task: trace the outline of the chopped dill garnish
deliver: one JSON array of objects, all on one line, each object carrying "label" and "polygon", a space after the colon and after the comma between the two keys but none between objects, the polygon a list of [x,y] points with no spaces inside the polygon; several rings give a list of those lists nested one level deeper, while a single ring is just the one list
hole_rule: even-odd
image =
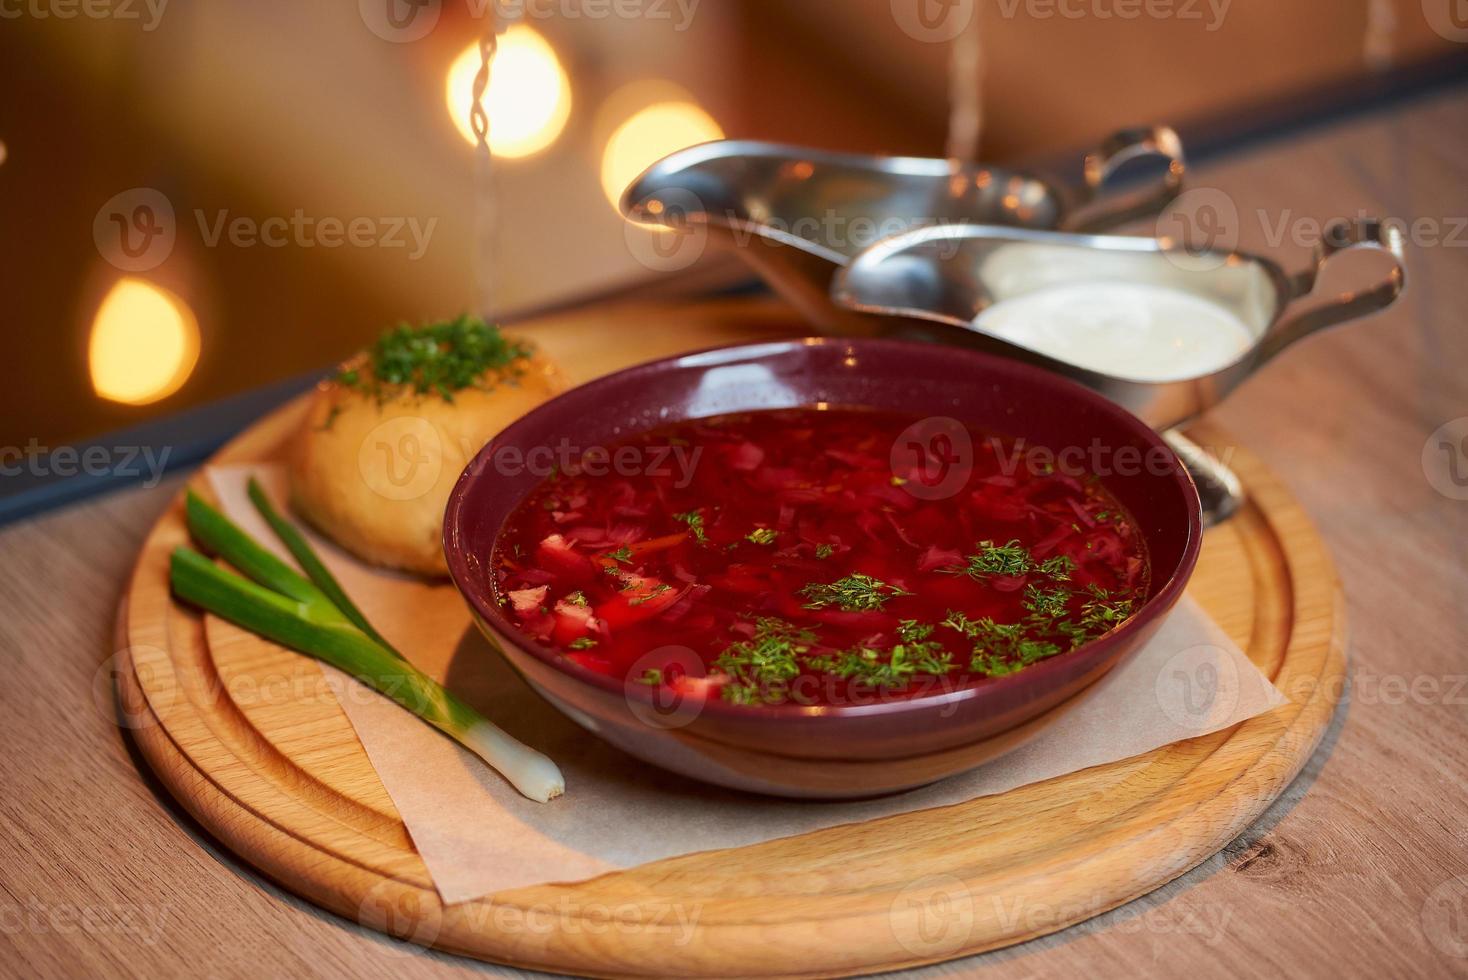
[{"label": "chopped dill garnish", "polygon": [[993,677],[1011,674],[1033,663],[1062,652],[1062,647],[1048,640],[1025,638],[1025,624],[1000,624],[989,618],[974,620],[959,612],[951,612],[941,625],[954,629],[974,641],[969,668],[972,672]]},{"label": "chopped dill garnish", "polygon": [[838,677],[875,687],[903,687],[916,675],[942,676],[956,669],[956,664],[941,643],[926,639],[935,627],[905,620],[897,630],[903,642],[893,647],[884,661],[882,651],[868,647],[861,647],[841,652],[833,658],[827,658],[826,670]]},{"label": "chopped dill garnish", "polygon": [[703,516],[700,510],[693,510],[685,513],[675,514],[674,519],[686,524],[691,530],[697,542],[702,543],[706,542],[707,538]]},{"label": "chopped dill garnish", "polygon": [[1047,590],[1032,584],[1025,586],[1023,602],[1024,607],[1038,617],[1047,620],[1054,620],[1067,614],[1070,595],[1068,590],[1062,587]]},{"label": "chopped dill garnish", "polygon": [[656,686],[663,683],[663,672],[655,668],[648,668],[640,677],[636,679],[636,683],[651,686]]},{"label": "chopped dill garnish", "polygon": [[746,535],[746,540],[757,545],[772,545],[776,540],[779,533],[773,529],[766,528],[757,528]]},{"label": "chopped dill garnish", "polygon": [[1134,603],[1131,598],[1115,597],[1107,590],[1093,584],[1087,588],[1089,596],[1084,603],[1081,612],[1081,624],[1088,629],[1100,633],[1105,633],[1129,619],[1134,612]]},{"label": "chopped dill garnish", "polygon": [[1039,571],[1043,574],[1058,581],[1068,581],[1071,573],[1077,567],[1074,561],[1065,555],[1056,555],[1042,562],[1038,566]]},{"label": "chopped dill garnish", "polygon": [[736,642],[728,646],[712,663],[712,669],[729,676],[733,682],[723,685],[722,696],[740,703],[759,703],[761,689],[784,684],[801,673],[798,657],[808,652],[817,639],[815,634],[778,618],[766,617],[756,621],[754,635],[749,639]]},{"label": "chopped dill garnish", "polygon": [[365,362],[343,369],[335,378],[343,386],[366,392],[383,401],[403,388],[420,395],[433,393],[451,403],[455,392],[472,387],[489,387],[484,375],[491,371],[519,370],[519,362],[530,355],[531,348],[503,337],[498,328],[476,317],[464,315],[452,320],[439,321],[415,327],[402,324],[383,333],[366,353]]},{"label": "chopped dill garnish", "polygon": [[976,653],[971,659],[969,668],[971,672],[990,677],[1000,677],[1015,673],[1022,669],[1024,665],[1011,661],[1006,660],[994,654]]},{"label": "chopped dill garnish", "polygon": [[614,551],[607,553],[606,557],[614,561],[626,564],[630,564],[632,559],[632,553],[630,549],[627,545],[623,545]]},{"label": "chopped dill garnish", "polygon": [[1015,539],[1003,545],[997,545],[991,540],[979,542],[977,554],[966,556],[967,566],[949,571],[958,574],[966,574],[975,579],[983,579],[993,575],[1010,577],[1024,575],[1033,569],[1034,563],[1029,551]]},{"label": "chopped dill garnish", "polygon": [[835,549],[833,545],[823,543],[816,545],[814,552],[816,559],[823,560],[829,557],[834,553]]},{"label": "chopped dill garnish", "polygon": [[891,597],[912,594],[865,574],[855,573],[829,584],[811,582],[796,593],[809,600],[803,607],[807,609],[820,609],[833,605],[846,612],[880,610]]},{"label": "chopped dill garnish", "polygon": [[586,650],[597,646],[598,641],[587,637],[580,637],[570,643],[567,648],[571,650]]},{"label": "chopped dill garnish", "polygon": [[947,627],[971,638],[977,635],[978,625],[976,621],[972,620],[965,614],[959,611],[949,610],[947,616],[939,625]]},{"label": "chopped dill garnish", "polygon": [[935,628],[933,625],[919,623],[915,620],[904,620],[899,623],[898,630],[899,638],[905,643],[918,643],[928,640]]},{"label": "chopped dill garnish", "polygon": [[566,596],[564,601],[571,605],[581,607],[585,607],[589,605],[589,601],[582,591],[578,590]]}]

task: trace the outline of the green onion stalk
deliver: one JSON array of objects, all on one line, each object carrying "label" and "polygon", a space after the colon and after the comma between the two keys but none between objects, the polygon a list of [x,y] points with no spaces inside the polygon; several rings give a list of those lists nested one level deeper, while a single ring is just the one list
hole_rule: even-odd
[{"label": "green onion stalk", "polygon": [[564,793],[564,778],[552,760],[520,743],[411,664],[369,624],[298,530],[277,512],[257,483],[250,480],[249,497],[307,575],[303,576],[269,551],[191,490],[186,497],[186,519],[194,540],[244,574],[235,574],[186,545],[176,548],[171,557],[171,582],[174,593],[184,600],[259,635],[334,666],[418,715],[482,758],[528,798],[544,803]]}]

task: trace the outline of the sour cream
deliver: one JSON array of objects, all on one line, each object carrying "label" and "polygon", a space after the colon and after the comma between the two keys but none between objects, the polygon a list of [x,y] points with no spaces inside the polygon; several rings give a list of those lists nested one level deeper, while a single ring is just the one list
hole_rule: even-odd
[{"label": "sour cream", "polygon": [[1055,285],[998,302],[983,311],[974,322],[979,328],[1006,341],[1074,365],[1137,381],[1172,381],[1205,375],[1229,365],[1252,346],[1255,338],[1247,325],[1230,311],[1198,296],[1168,287],[1137,283],[1075,282]]}]

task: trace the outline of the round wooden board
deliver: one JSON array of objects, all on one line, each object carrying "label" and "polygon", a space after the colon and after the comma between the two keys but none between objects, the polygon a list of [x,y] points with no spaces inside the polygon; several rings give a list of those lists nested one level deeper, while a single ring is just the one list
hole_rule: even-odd
[{"label": "round wooden board", "polygon": [[[1226,525],[1209,531],[1190,592],[1290,700],[1287,705],[1231,729],[997,796],[741,848],[661,861],[579,884],[535,887],[444,908],[392,803],[313,661],[281,649],[243,658],[206,644],[203,617],[171,601],[166,557],[187,535],[177,503],[160,520],[143,547],[119,617],[119,696],[122,710],[148,762],[192,814],[233,850],[287,888],[335,912],[398,936],[488,960],[560,972],[606,976],[829,976],[889,970],[1001,947],[1063,928],[1139,897],[1198,865],[1243,831],[1295,778],[1323,735],[1343,687],[1344,609],[1330,558],[1303,511],[1257,459],[1238,449],[1230,461],[1249,492],[1250,504]],[[534,334],[577,382],[648,358],[737,339],[797,333],[785,313],[763,304],[737,302],[678,309],[623,309],[538,323]],[[299,402],[267,418],[219,453],[219,463],[273,459],[299,417]],[[1226,445],[1218,431],[1202,428],[1193,434],[1204,445]],[[269,693],[251,681],[269,677]]]}]

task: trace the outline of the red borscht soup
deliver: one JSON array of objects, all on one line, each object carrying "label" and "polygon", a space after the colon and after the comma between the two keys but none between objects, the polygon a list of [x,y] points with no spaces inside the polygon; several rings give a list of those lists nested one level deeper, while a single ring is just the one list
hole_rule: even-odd
[{"label": "red borscht soup", "polygon": [[901,698],[1011,674],[1103,635],[1128,620],[1147,594],[1148,564],[1138,526],[1093,474],[1058,466],[1051,450],[945,421],[866,409],[814,408],[732,414],[653,429],[606,447],[579,452],[531,493],[513,513],[496,542],[493,570],[497,598],[524,632],[589,669],[633,683],[690,688],[738,705],[863,703],[878,697]]}]

